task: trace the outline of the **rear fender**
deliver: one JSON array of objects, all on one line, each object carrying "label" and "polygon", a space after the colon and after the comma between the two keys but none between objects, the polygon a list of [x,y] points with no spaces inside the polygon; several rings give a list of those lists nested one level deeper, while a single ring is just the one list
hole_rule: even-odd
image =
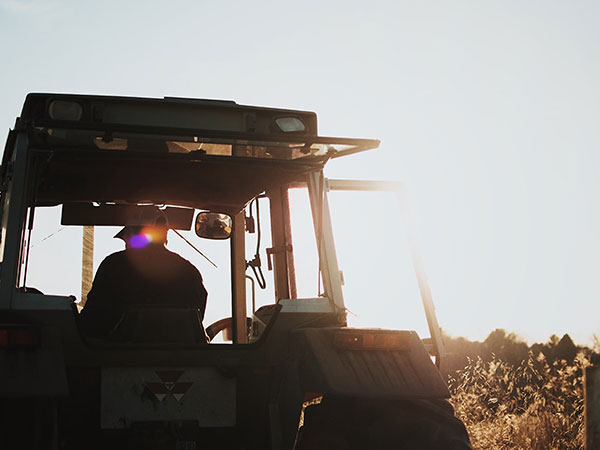
[{"label": "rear fender", "polygon": [[312,329],[307,328],[293,332],[293,341],[295,349],[298,353],[300,382],[304,392],[360,397],[419,399],[449,398],[450,394],[446,384],[435,366],[417,333],[413,331],[400,331],[373,329],[329,328]]}]

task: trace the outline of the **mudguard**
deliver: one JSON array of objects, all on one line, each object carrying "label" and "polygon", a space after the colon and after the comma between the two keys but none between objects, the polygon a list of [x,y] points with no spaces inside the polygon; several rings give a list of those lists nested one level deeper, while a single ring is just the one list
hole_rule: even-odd
[{"label": "mudguard", "polygon": [[[302,389],[306,392],[370,398],[437,399],[451,397],[448,388],[416,332],[373,329],[329,328],[312,329],[308,328],[294,331],[291,338],[299,355],[299,372]],[[378,337],[383,337],[382,344],[368,344]]]},{"label": "mudguard", "polygon": [[21,397],[63,397],[68,395],[68,388],[62,346],[58,330],[49,326],[40,326],[39,330],[40,334],[40,347],[32,349],[9,349],[0,351],[0,398]]}]

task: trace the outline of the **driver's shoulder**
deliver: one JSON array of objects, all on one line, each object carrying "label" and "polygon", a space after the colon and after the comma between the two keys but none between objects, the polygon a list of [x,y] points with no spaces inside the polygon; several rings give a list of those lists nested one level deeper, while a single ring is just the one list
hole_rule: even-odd
[{"label": "driver's shoulder", "polygon": [[128,256],[125,249],[114,253],[110,254],[103,259],[98,269],[104,271],[112,269],[118,269],[127,263],[128,259]]},{"label": "driver's shoulder", "polygon": [[106,256],[102,262],[102,264],[106,263],[110,263],[127,259],[127,252],[126,250],[122,250],[113,253]]},{"label": "driver's shoulder", "polygon": [[197,267],[187,259],[178,254],[167,249],[165,249],[169,254],[167,257],[172,265],[180,270],[184,270],[191,275],[197,276],[201,277],[200,273]]}]

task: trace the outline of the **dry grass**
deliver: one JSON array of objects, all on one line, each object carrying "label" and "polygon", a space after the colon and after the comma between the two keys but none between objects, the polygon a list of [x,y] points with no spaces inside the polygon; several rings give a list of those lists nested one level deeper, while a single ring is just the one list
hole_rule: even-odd
[{"label": "dry grass", "polygon": [[581,352],[571,364],[561,360],[549,363],[541,353],[537,358],[530,353],[528,359],[517,367],[495,358],[488,363],[480,359],[470,360],[468,366],[450,380],[453,396],[452,402],[459,418],[463,420],[469,432],[474,449],[525,449],[529,450],[572,449],[582,449],[584,445],[583,414],[583,368],[590,363]]}]

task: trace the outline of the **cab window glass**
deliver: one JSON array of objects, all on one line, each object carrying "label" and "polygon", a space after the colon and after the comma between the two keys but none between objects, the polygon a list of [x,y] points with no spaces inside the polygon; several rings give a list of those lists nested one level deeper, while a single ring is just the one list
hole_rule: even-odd
[{"label": "cab window glass", "polygon": [[291,226],[293,245],[294,263],[296,276],[297,292],[298,298],[316,298],[323,290],[322,282],[319,273],[319,260],[318,255],[311,209],[308,192],[307,188],[299,188],[289,190]]},{"label": "cab window glass", "polygon": [[[21,263],[19,287],[25,287],[32,288],[48,295],[74,296],[79,302],[81,298],[81,271],[83,226],[64,226],[60,224],[61,206],[54,207],[39,207],[35,209],[34,223],[29,244],[25,239],[25,246]],[[26,230],[26,239],[29,235]],[[30,251],[27,256],[27,247]]]},{"label": "cab window glass", "polygon": [[[27,286],[48,295],[74,296],[79,304],[82,299],[82,294],[87,294],[87,287],[82,284],[83,226],[64,226],[60,224],[61,216],[61,206],[39,207],[35,209],[34,224],[29,245],[24,245],[19,287]],[[207,325],[221,318],[231,316],[230,257],[229,240],[211,240],[198,238],[193,231],[177,230],[181,235],[190,242],[215,263],[216,268],[171,229],[167,237],[167,249],[178,254],[192,263],[202,274],[204,284],[208,292],[208,298],[204,322]],[[94,230],[93,263],[93,271],[94,277],[102,261],[110,254],[123,250],[125,246],[123,241],[113,237],[123,227],[107,226],[95,226]],[[27,257],[27,247],[30,253]]]},{"label": "cab window glass", "polygon": [[248,317],[261,306],[275,303],[274,282],[273,271],[268,269],[268,260],[267,249],[272,247],[272,242],[270,220],[270,208],[268,198],[260,197],[251,202],[245,209],[246,221],[246,231],[245,238],[247,267],[246,272],[246,292]]},{"label": "cab window glass", "polygon": [[[343,292],[348,314],[349,326],[397,329],[415,329],[422,338],[429,335],[426,319],[410,254],[403,221],[395,194],[383,192],[332,191],[328,194],[339,265],[344,281]],[[364,205],[359,210],[355,205]]]}]

